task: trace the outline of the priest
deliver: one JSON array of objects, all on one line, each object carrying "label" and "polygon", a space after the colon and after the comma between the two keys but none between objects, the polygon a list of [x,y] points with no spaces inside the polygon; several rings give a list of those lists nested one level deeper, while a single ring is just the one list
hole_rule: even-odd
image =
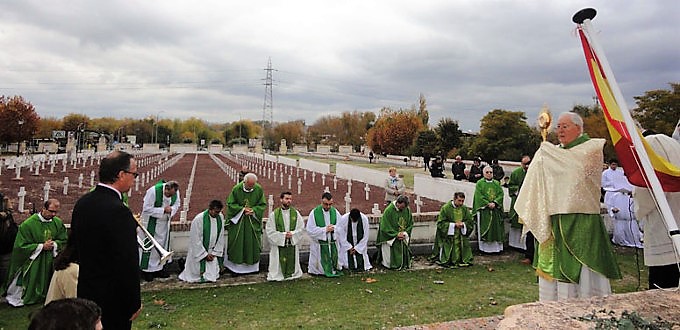
[{"label": "priest", "polygon": [[456,192],[453,199],[443,205],[438,216],[436,226],[435,245],[435,250],[433,251],[434,261],[441,266],[454,268],[471,266],[473,260],[473,256],[471,246],[469,240],[469,236],[474,227],[474,221],[470,209],[464,205],[465,195],[463,192]]},{"label": "priest", "polygon": [[503,191],[499,182],[493,178],[493,168],[487,165],[483,170],[483,178],[476,183],[475,192],[473,202],[473,213],[477,214],[478,218],[478,230],[479,248],[482,252],[489,253],[497,253],[503,251],[503,244],[505,237],[503,218]]},{"label": "priest", "polygon": [[405,195],[399,195],[397,199],[388,205],[384,211],[380,223],[376,243],[379,250],[379,259],[384,267],[398,270],[410,268],[411,264],[410,237],[413,226],[413,220],[411,212],[409,208],[409,198]]},{"label": "priest", "polygon": [[234,275],[254,273],[259,272],[259,266],[261,249],[262,219],[266,205],[263,189],[257,182],[258,178],[254,173],[247,173],[242,181],[235,185],[227,199],[227,221],[226,228],[227,232],[226,253],[224,260],[224,266]]},{"label": "priest", "polygon": [[26,219],[20,226],[15,240],[8,273],[7,302],[14,307],[41,303],[45,300],[53,272],[53,262],[58,253],[66,247],[67,237],[67,231],[62,221],[56,215],[60,208],[60,202],[55,199],[48,199],[44,204],[42,210]]},{"label": "priest", "polygon": [[313,209],[309,215],[306,227],[306,229],[311,239],[309,250],[308,269],[309,274],[322,275],[329,277],[336,277],[342,275],[341,268],[338,259],[339,244],[336,229],[337,222],[341,215],[333,205],[333,196],[328,192],[324,192],[321,199],[322,203]]},{"label": "priest", "polygon": [[222,257],[224,249],[224,217],[221,213],[224,207],[222,202],[218,200],[212,200],[209,204],[208,208],[196,216],[191,223],[189,245],[184,270],[179,275],[179,279],[188,282],[197,282],[201,283],[210,282],[216,282],[219,277],[220,267],[218,258]]},{"label": "priest", "polygon": [[357,209],[355,208],[340,217],[337,227],[338,229],[338,240],[340,245],[339,260],[341,266],[352,271],[364,271],[369,270],[373,267],[370,262],[368,253],[369,225],[368,217]]},{"label": "priest", "polygon": [[269,215],[266,225],[266,233],[270,246],[269,265],[267,279],[269,281],[278,281],[294,279],[301,277],[303,273],[300,266],[299,255],[299,246],[303,238],[304,228],[304,220],[298,211],[291,205],[293,200],[291,192],[282,192],[280,195],[280,202],[281,206],[273,210]]}]

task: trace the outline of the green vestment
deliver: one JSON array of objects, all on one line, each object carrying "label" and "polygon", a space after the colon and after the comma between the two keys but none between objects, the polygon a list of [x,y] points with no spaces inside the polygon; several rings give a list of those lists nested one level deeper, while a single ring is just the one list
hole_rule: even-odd
[{"label": "green vestment", "polygon": [[[572,214],[555,214],[550,216],[553,237],[538,245],[537,273],[542,276],[564,282],[579,283],[582,264],[610,279],[618,279],[622,278],[608,235],[600,214],[570,213]],[[563,148],[568,149],[590,140],[586,133],[582,135]]]},{"label": "green vestment", "polygon": [[[285,246],[278,246],[280,268],[284,278],[290,278],[295,271],[296,265],[296,246],[292,244],[291,239],[285,239]],[[276,208],[274,211],[274,215],[275,227],[278,232],[286,232],[285,225],[281,208]],[[292,207],[290,207],[289,231],[294,232],[296,228],[298,219],[297,218],[298,211]],[[275,248],[273,245],[269,248]],[[271,263],[276,261],[270,260]]]},{"label": "green vestment", "polygon": [[516,211],[514,210],[514,206],[520,189],[526,175],[525,169],[521,167],[516,169],[511,173],[510,178],[508,184],[508,190],[511,200],[509,215],[511,227],[516,228],[521,228],[523,224],[519,223],[519,218]]},{"label": "green vestment", "polygon": [[[487,242],[503,242],[505,237],[503,218],[503,192],[502,188],[497,180],[487,181],[485,178],[476,183],[473,205],[474,213],[479,213],[480,219],[480,228],[478,228],[481,234],[481,240]],[[497,205],[494,209],[488,208],[488,204],[493,202]]]},{"label": "green vestment", "polygon": [[65,248],[67,241],[67,231],[61,220],[54,216],[50,222],[42,222],[37,212],[24,221],[19,227],[11,257],[8,278],[9,284],[19,274],[16,285],[23,288],[22,300],[25,305],[39,303],[45,300],[53,270],[54,250],[44,250],[34,259],[29,259],[37,247],[48,239],[52,239],[56,244],[57,253]]},{"label": "green vestment", "polygon": [[[433,251],[434,261],[443,266],[466,266],[470,265],[473,259],[472,251],[469,240],[469,236],[474,227],[474,221],[469,208],[464,205],[455,208],[452,200],[442,206],[436,224],[435,247],[436,251]],[[449,228],[451,223],[456,223],[461,222],[465,224],[466,229],[466,233],[462,235],[462,228],[455,228],[454,235],[449,235]]]},{"label": "green vestment", "polygon": [[388,244],[387,242],[394,239],[392,246],[390,248],[390,254],[389,269],[405,269],[410,267],[411,263],[411,253],[408,240],[401,240],[397,239],[397,235],[401,232],[406,232],[410,237],[414,222],[412,216],[410,209],[406,207],[400,211],[396,207],[394,201],[388,205],[381,218],[376,243],[380,250],[382,244]]},{"label": "green vestment", "polygon": [[[251,265],[259,263],[261,250],[262,223],[262,219],[266,204],[262,187],[256,183],[250,192],[243,191],[244,183],[241,182],[235,185],[227,199],[227,206],[226,227],[228,240],[227,243],[227,250],[228,260],[235,264],[244,264]],[[241,214],[239,221],[235,224],[230,220],[237,215],[246,207],[253,208],[254,214],[250,215]]]}]

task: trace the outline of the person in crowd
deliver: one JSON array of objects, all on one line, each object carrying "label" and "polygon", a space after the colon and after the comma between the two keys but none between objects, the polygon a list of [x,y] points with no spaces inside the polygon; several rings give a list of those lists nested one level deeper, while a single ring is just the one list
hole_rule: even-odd
[{"label": "person in crowd", "polygon": [[409,205],[409,198],[405,195],[400,195],[394,202],[390,203],[384,211],[380,221],[376,242],[378,249],[378,259],[384,267],[399,270],[411,268],[411,263],[410,238],[414,223]]},{"label": "person in crowd", "polygon": [[369,227],[368,217],[358,209],[354,208],[347,213],[341,216],[336,226],[338,235],[339,247],[339,262],[342,267],[354,271],[364,271],[372,269],[368,253]]},{"label": "person in crowd", "polygon": [[471,211],[468,207],[464,205],[465,195],[463,192],[455,192],[452,200],[444,204],[440,210],[436,225],[435,242],[432,255],[431,260],[442,266],[455,268],[460,267],[466,267],[471,265],[473,260],[473,254],[469,240],[469,236],[474,228],[474,222]]},{"label": "person in crowd", "polygon": [[371,151],[369,151],[369,157],[368,155],[369,161],[369,163],[373,163],[372,162],[375,157],[373,152]]},{"label": "person in crowd", "polygon": [[99,182],[94,190],[81,197],[75,204],[72,215],[71,232],[69,244],[73,244],[78,254],[79,268],[79,276],[77,290],[78,297],[92,300],[102,308],[102,325],[108,329],[130,329],[132,321],[140,314],[142,307],[140,289],[139,254],[136,230],[138,223],[131,211],[123,202],[122,193],[130,190],[138,175],[136,161],[132,155],[121,151],[114,151],[101,160],[99,171]]},{"label": "person in crowd", "polygon": [[79,270],[79,266],[77,260],[77,254],[73,245],[74,244],[67,244],[66,248],[60,253],[54,261],[54,272],[50,282],[49,288],[46,296],[45,305],[49,304],[52,301],[60,299],[71,298],[77,297],[77,289]]},{"label": "person in crowd", "polygon": [[242,182],[243,181],[246,174],[250,173],[249,169],[248,168],[246,164],[242,165],[241,169],[238,174],[238,182]]},{"label": "person in crowd", "polygon": [[539,300],[545,301],[608,295],[611,291],[609,279],[621,279],[621,274],[607,232],[600,214],[600,175],[603,162],[603,151],[604,139],[591,139],[583,131],[583,121],[577,113],[567,112],[561,114],[558,118],[556,129],[559,145],[543,142],[533,158],[527,172],[515,205],[515,209],[525,225],[525,231],[531,231],[539,242],[535,263],[539,280]]},{"label": "person in crowd", "polygon": [[451,168],[454,180],[458,180],[460,181],[467,180],[467,176],[465,174],[466,166],[464,162],[463,163],[462,158],[460,155],[456,155],[454,163],[453,161],[452,168]]},{"label": "person in crowd", "polygon": [[305,229],[304,220],[298,210],[292,207],[293,197],[291,192],[287,191],[280,194],[280,206],[272,211],[269,216],[266,226],[266,232],[270,247],[269,261],[269,265],[267,277],[267,281],[279,281],[300,278],[303,273],[300,265],[299,252],[300,246]]},{"label": "person in crowd", "polygon": [[396,199],[396,197],[404,193],[405,193],[405,186],[402,178],[397,175],[397,171],[396,167],[390,167],[388,170],[389,175],[385,180],[384,186],[385,190],[385,206],[391,202]]},{"label": "person in crowd", "polygon": [[473,213],[477,215],[478,219],[478,228],[477,232],[480,251],[487,253],[497,253],[503,251],[503,244],[505,237],[503,218],[503,202],[504,194],[499,182],[493,178],[493,170],[490,166],[486,166],[483,170],[484,177],[476,183],[473,204]]},{"label": "person in crowd", "polygon": [[67,231],[62,221],[56,215],[60,209],[60,202],[56,199],[48,199],[43,205],[42,210],[26,219],[19,227],[14,244],[9,267],[7,293],[6,299],[9,304],[16,307],[44,302],[46,297],[53,270],[53,262],[57,255],[66,247],[67,237]]},{"label": "person in crowd", "polygon": [[8,198],[4,196],[0,192],[0,271],[0,293],[7,283],[7,274],[9,271],[10,260],[16,236],[18,232],[18,226],[14,220],[13,211]]},{"label": "person in crowd", "polygon": [[[676,288],[680,286],[680,267],[674,245],[662,216],[648,188],[634,187],[633,194],[635,201],[635,212],[637,219],[644,223],[644,263],[649,269],[648,289],[664,288]],[[654,151],[660,156],[675,166],[680,168],[680,142],[662,134],[648,135],[645,138]],[[676,228],[680,228],[680,192],[666,192],[664,193],[675,221]]]},{"label": "person in crowd", "polygon": [[526,173],[531,161],[531,157],[527,155],[524,155],[521,160],[521,166],[515,169],[511,174],[507,186],[511,201],[509,215],[510,220],[509,239],[509,244],[510,246],[524,251],[525,258],[520,261],[524,264],[532,264],[534,257],[534,238],[532,232],[527,232],[524,239],[522,239],[523,229],[523,223],[520,222],[517,213],[514,208],[517,198],[519,192],[523,183]]},{"label": "person in crowd", "polygon": [[423,153],[424,171],[428,172],[427,171],[430,169],[430,163],[431,157],[430,153],[426,152],[424,153]]},{"label": "person in crowd", "polygon": [[[167,181],[161,180],[146,191],[143,202],[143,206],[141,216],[142,224],[160,245],[169,251],[171,219],[177,214],[180,206],[179,184],[175,181]],[[146,247],[140,247],[139,251],[140,257],[140,268],[142,272],[142,277],[147,281],[151,281],[155,278],[166,278],[170,276],[165,269],[159,253],[149,241]],[[138,234],[141,241],[146,238],[144,233],[140,230]],[[167,262],[171,262],[170,258]]]},{"label": "person in crowd", "polygon": [[499,181],[499,182],[503,182],[503,178],[505,177],[505,172],[502,166],[499,165],[499,161],[497,159],[493,159],[491,163],[491,166],[493,170],[493,179]]},{"label": "person in crowd", "polygon": [[221,213],[224,207],[223,203],[218,200],[212,200],[209,204],[207,209],[201,212],[195,216],[191,223],[190,232],[190,238],[184,270],[179,274],[178,278],[183,281],[196,283],[216,282],[220,274],[220,265],[219,258],[223,256],[224,248],[224,227],[225,221],[224,217]]},{"label": "person in crowd", "polygon": [[53,301],[40,309],[36,313],[32,315],[28,330],[60,330],[64,329],[75,330],[101,330],[103,329],[101,308],[93,301],[81,298],[67,298]]},{"label": "person in crowd", "polygon": [[342,275],[341,267],[339,261],[338,252],[340,248],[336,230],[338,221],[341,215],[333,205],[333,196],[328,192],[324,192],[321,197],[321,204],[314,208],[310,213],[307,221],[306,228],[311,240],[309,249],[308,270],[309,274],[319,275],[323,275],[327,277],[336,277]]},{"label": "person in crowd", "polygon": [[604,201],[610,217],[613,221],[613,231],[612,242],[615,244],[630,247],[643,248],[642,235],[634,213],[634,201],[632,197],[633,187],[627,179],[622,168],[618,167],[618,161],[614,159],[609,161],[609,166],[602,174],[602,188],[605,192]]},{"label": "person in crowd", "polygon": [[470,168],[468,176],[468,181],[474,183],[475,183],[480,180],[483,176],[483,168],[481,164],[481,157],[477,157],[473,160],[473,164]]},{"label": "person in crowd", "polygon": [[234,186],[227,199],[227,223],[225,227],[227,231],[226,252],[223,265],[234,275],[253,273],[259,272],[259,266],[261,250],[262,220],[266,204],[263,188],[257,183],[258,179],[254,173],[247,173],[242,181]]},{"label": "person in crowd", "polygon": [[445,169],[442,157],[438,155],[438,156],[433,159],[431,164],[430,167],[430,172],[432,177],[437,177],[441,178],[445,177],[444,172]]}]

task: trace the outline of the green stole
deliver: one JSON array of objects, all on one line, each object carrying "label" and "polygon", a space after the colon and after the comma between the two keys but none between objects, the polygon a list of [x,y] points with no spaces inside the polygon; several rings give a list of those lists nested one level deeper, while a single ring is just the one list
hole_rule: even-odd
[{"label": "green stole", "polygon": [[[347,236],[347,240],[353,247],[364,238],[363,221],[361,217],[357,222],[357,237],[355,243],[352,232],[352,220],[348,218]],[[350,254],[350,251],[347,251],[348,265],[349,270],[365,270],[364,263],[364,259],[362,255],[357,253],[354,255]],[[356,265],[353,256],[357,256]]]},{"label": "green stole", "polygon": [[[203,245],[204,249],[208,252],[210,248],[211,228],[210,216],[208,210],[205,210],[203,216]],[[217,220],[217,232],[216,241],[218,241],[223,227],[223,222],[219,213],[216,218]],[[200,262],[200,272],[201,276],[200,281],[204,282],[203,274],[205,273],[206,269],[206,260],[204,257]]]},{"label": "green stole", "polygon": [[[292,244],[290,239],[285,239],[285,243],[284,247],[278,246],[279,258],[279,262],[281,270],[285,278],[291,277],[295,270],[296,265],[295,260],[296,255],[295,250],[296,247]],[[286,232],[281,207],[274,210],[274,217],[276,229],[279,232]],[[297,224],[297,211],[292,207],[290,207],[290,226],[289,231],[294,231]]]},{"label": "green stole", "polygon": [[[155,184],[155,200],[154,207],[162,207],[163,203],[164,180],[160,180],[159,182]],[[150,249],[147,251],[143,251],[140,266],[141,269],[147,269],[148,267],[152,244],[150,242],[142,248],[146,249]],[[149,217],[149,220],[147,225],[147,229],[151,236],[155,236],[155,231],[157,222],[157,218],[153,217]],[[177,195],[175,194],[171,197],[171,201],[170,205],[174,205],[177,199]],[[169,236],[168,241],[169,243]]]},{"label": "green stole", "polygon": [[[318,240],[320,247],[320,255],[322,267],[323,267],[325,276],[330,277],[336,277],[342,274],[338,268],[337,270],[338,258],[338,253],[335,239],[334,239],[332,234],[330,240]],[[314,209],[315,224],[319,227],[326,228],[325,219],[323,213],[323,209],[321,204]],[[337,222],[337,211],[332,205],[329,211],[330,217],[330,224],[335,225]]]}]

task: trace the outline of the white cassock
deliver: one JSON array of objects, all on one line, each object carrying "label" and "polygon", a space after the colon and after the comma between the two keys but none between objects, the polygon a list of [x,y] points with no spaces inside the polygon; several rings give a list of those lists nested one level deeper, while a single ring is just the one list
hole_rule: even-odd
[{"label": "white cassock", "polygon": [[[308,274],[325,275],[324,270],[321,264],[321,258],[319,240],[328,241],[331,237],[335,238],[338,252],[341,251],[337,240],[337,233],[334,232],[330,233],[326,233],[326,226],[330,224],[330,211],[323,211],[325,227],[319,227],[316,225],[316,221],[314,217],[314,210],[313,208],[309,215],[307,222],[306,229],[311,241],[310,240],[308,267]],[[341,214],[334,207],[333,209],[336,213],[336,221],[341,218]],[[337,269],[342,269],[337,264]]]},{"label": "white cassock", "polygon": [[[299,255],[299,244],[303,238],[304,230],[304,220],[298,211],[294,209],[297,214],[296,226],[291,230],[290,225],[290,214],[291,208],[285,210],[281,209],[284,227],[284,232],[280,232],[276,230],[276,225],[274,217],[274,212],[270,213],[265,228],[267,238],[270,244],[269,264],[267,278],[268,281],[279,281],[293,279],[301,277],[303,273],[300,266]],[[285,278],[280,266],[279,259],[279,246],[284,247],[286,242],[285,233],[290,231],[293,235],[289,243],[295,246],[295,271],[290,277]]]},{"label": "white cassock", "polygon": [[[142,225],[148,229],[149,217],[157,218],[155,227],[154,238],[157,242],[167,250],[169,250],[169,242],[170,220],[178,211],[180,207],[180,198],[179,191],[176,192],[177,197],[175,203],[171,206],[172,210],[170,214],[164,213],[164,208],[171,204],[172,197],[163,196],[162,207],[155,207],[156,195],[155,185],[146,190],[144,198],[142,213],[141,212]],[[156,248],[152,248],[150,252],[148,267],[142,271],[149,272],[154,272],[162,270],[163,266],[160,262],[160,256]],[[138,237],[143,241],[145,237],[141,230],[138,230]],[[140,247],[139,254],[141,263],[143,251]],[[172,262],[172,258],[167,258],[168,263]]]},{"label": "white cassock", "polygon": [[337,237],[340,247],[338,251],[338,257],[340,265],[345,268],[349,268],[348,256],[348,252],[353,246],[357,253],[350,258],[354,258],[354,265],[357,265],[357,258],[363,258],[364,270],[368,270],[372,268],[368,255],[369,223],[368,218],[365,214],[361,213],[361,218],[363,230],[363,238],[354,246],[347,240],[347,234],[351,225],[351,230],[353,241],[357,243],[357,226],[358,222],[349,221],[349,213],[346,213],[338,220],[336,228]]},{"label": "white cassock", "polygon": [[604,201],[607,206],[608,212],[613,221],[613,234],[612,243],[624,246],[642,248],[642,235],[634,214],[634,201],[631,195],[633,188],[625,176],[622,167],[615,170],[609,168],[602,173],[602,188],[606,191]]},{"label": "white cassock", "polygon": [[[180,280],[191,282],[199,282],[204,281],[215,282],[219,277],[220,267],[218,257],[222,257],[225,243],[224,218],[221,212],[218,216],[222,219],[222,228],[218,228],[217,218],[208,216],[210,217],[210,238],[207,251],[203,244],[204,224],[204,214],[207,210],[198,214],[191,223],[190,236],[190,241],[184,270],[178,276]],[[205,270],[201,277],[201,260],[205,258],[209,253],[216,257],[211,261],[205,261]]]}]

